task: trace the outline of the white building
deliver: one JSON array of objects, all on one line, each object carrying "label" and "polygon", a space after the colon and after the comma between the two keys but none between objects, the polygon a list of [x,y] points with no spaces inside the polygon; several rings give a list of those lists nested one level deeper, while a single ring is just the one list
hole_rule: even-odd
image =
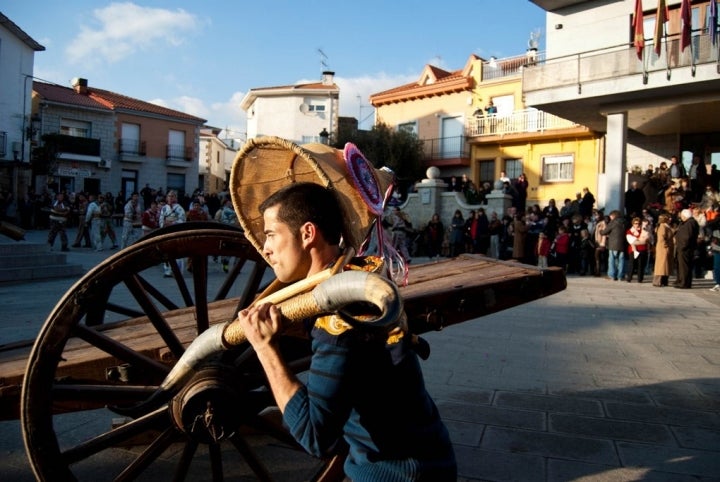
[{"label": "white building", "polygon": [[659,37],[655,38],[658,0],[641,0],[644,48],[640,49],[634,44],[635,0],[530,0],[546,11],[546,60],[523,70],[523,93],[527,104],[606,134],[603,148],[604,172],[600,173],[598,203],[607,210],[621,208],[626,187],[627,172],[636,166],[642,170],[655,167],[675,154],[688,166],[693,155],[699,155],[709,169],[720,154],[720,78],[718,66],[720,39],[712,44],[712,32],[718,32],[718,23],[710,23],[710,1],[692,1],[687,46],[683,48],[683,26],[680,0],[668,0],[669,14]]},{"label": "white building", "polygon": [[17,195],[25,194],[30,181],[29,161],[30,141],[33,136],[33,124],[31,118],[31,107],[32,81],[34,65],[34,53],[46,48],[34,40],[7,17],[0,12],[0,87],[0,149],[0,189],[11,191]]},{"label": "white building", "polygon": [[228,183],[233,161],[238,149],[230,147],[222,140],[218,136],[222,129],[208,126],[206,126],[200,130],[199,143],[199,186],[201,190],[207,193],[218,193],[224,191]]},{"label": "white building", "polygon": [[302,144],[312,142],[323,142],[326,132],[329,138],[337,135],[339,111],[339,88],[334,82],[334,72],[325,71],[322,75],[322,81],[317,83],[301,84],[286,86],[251,89],[241,101],[241,107],[247,114],[247,131],[248,139],[263,136],[277,136]]}]

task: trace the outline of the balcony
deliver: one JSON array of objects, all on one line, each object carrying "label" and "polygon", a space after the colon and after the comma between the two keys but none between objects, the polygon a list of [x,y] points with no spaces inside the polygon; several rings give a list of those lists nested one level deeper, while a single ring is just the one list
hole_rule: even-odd
[{"label": "balcony", "polygon": [[423,152],[423,159],[426,164],[440,166],[469,165],[470,157],[470,150],[465,136],[457,136],[453,137],[449,137],[433,139],[422,139],[424,145]]},{"label": "balcony", "polygon": [[58,159],[93,162],[99,163],[101,159],[101,140],[99,139],[72,136],[58,133],[46,134],[42,136],[42,140],[46,148],[56,153]]},{"label": "balcony", "polygon": [[555,130],[583,128],[578,124],[548,113],[534,109],[526,109],[507,115],[496,115],[481,117],[473,117],[468,120],[466,126],[467,138],[494,137],[503,137],[508,135],[541,134]]},{"label": "balcony", "polygon": [[531,67],[523,69],[523,94],[528,105],[573,121],[598,132],[604,132],[607,128],[606,112],[629,112],[627,127],[646,135],[678,134],[699,131],[713,131],[718,130],[720,114],[720,80],[716,46],[712,46],[710,36],[706,31],[694,31],[691,40],[691,46],[681,51],[679,35],[672,35],[663,40],[659,55],[655,53],[652,38],[646,38],[642,58],[638,59],[635,47],[629,43],[542,61]]},{"label": "balcony", "polygon": [[120,139],[118,148],[119,160],[126,162],[143,162],[146,155],[146,142],[135,139]]},{"label": "balcony", "polygon": [[167,145],[166,150],[166,162],[168,166],[183,167],[187,167],[188,162],[192,161],[192,154],[193,150],[191,146],[177,145]]}]

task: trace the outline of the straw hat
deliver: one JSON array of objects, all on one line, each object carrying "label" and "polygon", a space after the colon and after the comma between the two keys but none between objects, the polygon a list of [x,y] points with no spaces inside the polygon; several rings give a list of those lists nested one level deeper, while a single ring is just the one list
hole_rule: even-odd
[{"label": "straw hat", "polygon": [[375,219],[382,215],[387,191],[392,183],[393,175],[390,171],[375,169],[352,143],[348,143],[342,151],[323,144],[313,143],[300,146],[290,141],[276,137],[262,137],[249,140],[236,156],[231,173],[230,190],[233,205],[247,238],[261,255],[265,237],[263,231],[263,219],[258,207],[269,196],[285,186],[297,182],[314,182],[334,190],[343,211],[345,220],[343,236],[346,246],[351,246],[357,251],[365,239]]}]

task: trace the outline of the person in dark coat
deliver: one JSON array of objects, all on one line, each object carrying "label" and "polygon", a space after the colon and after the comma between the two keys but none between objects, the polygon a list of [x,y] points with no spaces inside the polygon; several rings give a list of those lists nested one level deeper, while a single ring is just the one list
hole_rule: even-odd
[{"label": "person in dark coat", "polygon": [[692,265],[694,252],[697,247],[697,241],[699,233],[699,226],[697,222],[693,217],[691,209],[683,209],[680,214],[681,223],[675,234],[675,242],[677,257],[677,278],[673,287],[683,289],[690,289],[692,284]]},{"label": "person in dark coat", "polygon": [[637,181],[633,181],[629,190],[625,194],[625,210],[626,214],[629,218],[638,217],[642,214],[642,210],[646,200],[643,190],[639,187],[639,183]]},{"label": "person in dark coat", "polygon": [[609,215],[610,220],[606,228],[599,233],[607,237],[608,261],[608,278],[616,281],[623,278],[625,271],[625,257],[626,229],[620,211],[614,209]]},{"label": "person in dark coat", "polygon": [[595,201],[595,197],[590,191],[588,187],[582,189],[583,193],[582,198],[579,204],[579,212],[581,216],[585,219],[592,217],[593,208]]}]

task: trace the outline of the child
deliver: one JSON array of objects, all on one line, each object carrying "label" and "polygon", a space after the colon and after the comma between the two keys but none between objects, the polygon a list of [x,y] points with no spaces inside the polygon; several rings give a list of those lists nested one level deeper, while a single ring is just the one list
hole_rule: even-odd
[{"label": "child", "polygon": [[538,262],[537,266],[541,268],[548,268],[548,258],[550,251],[551,243],[549,239],[545,233],[541,232],[538,239],[537,250]]},{"label": "child", "polygon": [[580,233],[580,269],[579,273],[582,277],[586,274],[593,274],[594,268],[594,262],[595,246],[594,242],[590,237],[588,229],[582,229]]},{"label": "child", "polygon": [[560,267],[564,270],[567,270],[567,261],[570,243],[570,237],[567,231],[567,227],[563,224],[558,227],[558,233],[553,244],[556,255],[553,265]]}]

